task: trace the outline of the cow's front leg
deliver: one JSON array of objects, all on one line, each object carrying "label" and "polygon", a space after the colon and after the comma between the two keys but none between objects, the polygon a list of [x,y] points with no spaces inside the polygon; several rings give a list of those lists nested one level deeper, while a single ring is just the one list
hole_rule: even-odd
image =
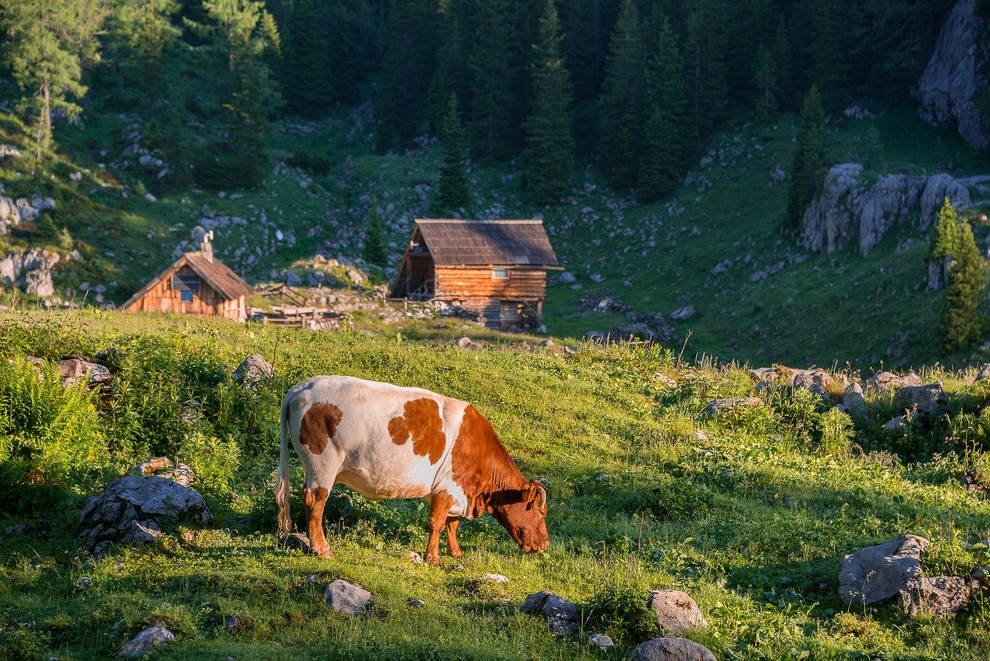
[{"label": "cow's front leg", "polygon": [[326,488],[320,487],[308,488],[304,487],[302,493],[307,516],[308,533],[312,552],[317,556],[330,559],[334,557],[325,537],[323,523],[324,506],[329,494]]},{"label": "cow's front leg", "polygon": [[444,491],[439,491],[434,494],[431,500],[429,519],[429,532],[427,548],[427,561],[433,565],[440,565],[439,550],[439,542],[441,533],[445,528],[450,510],[454,500],[450,494]]},{"label": "cow's front leg", "polygon": [[463,554],[456,537],[456,532],[460,523],[460,519],[456,517],[452,517],[447,520],[446,526],[448,549],[451,556],[455,558],[460,558]]}]

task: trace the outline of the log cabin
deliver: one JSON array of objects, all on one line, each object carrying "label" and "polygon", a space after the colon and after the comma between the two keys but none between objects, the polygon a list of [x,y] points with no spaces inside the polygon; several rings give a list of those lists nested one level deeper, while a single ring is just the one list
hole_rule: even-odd
[{"label": "log cabin", "polygon": [[546,271],[561,270],[541,220],[501,220],[417,219],[391,294],[392,298],[441,301],[457,305],[481,317],[489,328],[510,330],[542,324],[543,303],[546,291]]},{"label": "log cabin", "polygon": [[243,322],[246,318],[245,297],[254,292],[253,287],[215,257],[212,250],[211,233],[205,237],[199,250],[186,253],[122,305],[122,309],[131,312],[171,312],[204,317],[219,317]]}]

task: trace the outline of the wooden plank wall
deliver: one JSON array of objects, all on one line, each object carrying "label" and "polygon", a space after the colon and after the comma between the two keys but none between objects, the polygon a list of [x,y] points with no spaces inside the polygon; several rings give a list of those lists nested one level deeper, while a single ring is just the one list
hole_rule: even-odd
[{"label": "wooden plank wall", "polygon": [[[193,302],[181,302],[181,291],[171,289],[172,274],[170,273],[130,307],[128,311],[149,312],[172,312],[207,317],[220,317],[242,321],[246,312],[244,297],[233,299],[226,299],[213,289],[201,278],[201,287],[199,291],[193,291]],[[187,266],[183,266],[175,273],[185,275],[195,275],[194,271]]]},{"label": "wooden plank wall", "polygon": [[545,270],[529,269],[509,269],[509,278],[502,280],[492,279],[492,269],[488,267],[476,269],[436,267],[436,283],[435,300],[494,299],[528,301],[541,300],[545,297],[546,287],[546,274]]}]

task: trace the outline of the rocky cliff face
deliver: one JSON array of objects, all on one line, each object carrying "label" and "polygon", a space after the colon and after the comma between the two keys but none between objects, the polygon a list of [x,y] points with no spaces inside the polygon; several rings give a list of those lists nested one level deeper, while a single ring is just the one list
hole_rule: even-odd
[{"label": "rocky cliff face", "polygon": [[987,77],[990,72],[990,39],[986,38],[990,30],[990,21],[976,16],[976,0],[959,0],[954,7],[938,39],[931,59],[919,82],[917,95],[930,118],[934,121],[956,127],[965,140],[975,148],[983,150],[990,148],[990,121],[977,110],[975,99],[987,87]]},{"label": "rocky cliff face", "polygon": [[830,253],[854,241],[860,253],[865,255],[876,246],[891,227],[898,225],[913,227],[923,231],[932,226],[945,197],[949,198],[956,209],[963,210],[980,201],[990,198],[990,175],[957,179],[945,173],[931,176],[890,174],[882,175],[872,184],[864,181],[863,166],[855,163],[834,165],[826,174],[822,190],[803,215],[800,242],[808,250]]}]

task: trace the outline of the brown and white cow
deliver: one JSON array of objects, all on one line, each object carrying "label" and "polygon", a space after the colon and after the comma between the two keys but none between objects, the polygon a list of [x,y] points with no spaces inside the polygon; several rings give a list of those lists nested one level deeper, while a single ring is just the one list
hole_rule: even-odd
[{"label": "brown and white cow", "polygon": [[540,482],[527,480],[517,468],[488,421],[469,403],[424,390],[342,376],[315,376],[289,389],[281,406],[281,448],[277,493],[279,534],[286,535],[290,530],[287,442],[290,438],[306,472],[302,498],[307,511],[308,531],[313,552],[322,557],[333,557],[323,531],[324,502],[337,481],[370,499],[418,498],[430,503],[427,560],[438,565],[440,532],[446,527],[449,553],[456,558],[462,555],[456,536],[460,516],[470,520],[489,511],[526,553],[542,551],[550,544],[545,522],[547,510],[546,493]]}]

